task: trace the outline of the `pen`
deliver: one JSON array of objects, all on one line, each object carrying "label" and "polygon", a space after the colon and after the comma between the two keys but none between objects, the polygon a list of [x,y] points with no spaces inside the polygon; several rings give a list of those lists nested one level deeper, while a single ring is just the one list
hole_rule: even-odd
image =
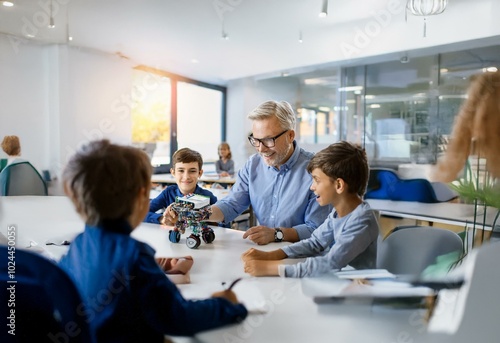
[{"label": "pen", "polygon": [[[226,291],[230,291],[240,280],[242,280],[241,276],[240,278],[238,278],[232,282],[226,290]],[[222,283],[223,286],[227,283],[223,282]]]}]

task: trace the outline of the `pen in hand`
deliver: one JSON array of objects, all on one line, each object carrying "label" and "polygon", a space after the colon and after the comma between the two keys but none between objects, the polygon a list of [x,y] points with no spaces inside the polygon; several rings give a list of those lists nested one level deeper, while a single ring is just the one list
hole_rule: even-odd
[{"label": "pen in hand", "polygon": [[[238,282],[242,280],[241,276],[240,278],[235,279],[229,286],[226,290],[227,291],[233,290],[232,289]],[[227,282],[222,282],[222,286],[224,286],[226,283]]]}]

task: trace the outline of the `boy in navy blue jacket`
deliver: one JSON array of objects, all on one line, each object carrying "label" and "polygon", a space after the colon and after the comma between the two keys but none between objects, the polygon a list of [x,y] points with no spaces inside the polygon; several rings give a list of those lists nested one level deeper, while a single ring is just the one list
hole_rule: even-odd
[{"label": "boy in navy blue jacket", "polygon": [[164,189],[161,194],[151,201],[148,214],[144,220],[146,222],[158,224],[172,225],[176,224],[169,220],[169,216],[154,212],[164,208],[166,213],[171,210],[169,205],[175,202],[176,197],[182,197],[189,194],[196,194],[210,197],[210,204],[217,203],[217,198],[211,192],[197,185],[198,180],[203,173],[202,167],[203,161],[201,154],[188,148],[182,148],[175,152],[172,158],[172,162],[173,168],[169,169],[176,181],[176,185],[171,185]]},{"label": "boy in navy blue jacket", "polygon": [[85,231],[73,241],[67,254],[61,259],[60,266],[71,276],[80,292],[85,306],[80,309],[83,315],[87,315],[91,330],[97,342],[164,342],[164,335],[192,335],[201,331],[240,321],[247,316],[247,309],[237,302],[236,296],[230,291],[215,293],[213,298],[197,301],[185,300],[177,288],[167,277],[155,260],[154,251],[151,247],[130,237],[130,233],[140,224],[148,211],[151,167],[148,157],[141,151],[135,148],[115,145],[106,140],[90,142],[71,158],[63,173],[64,190],[74,204],[77,211],[86,223]]}]

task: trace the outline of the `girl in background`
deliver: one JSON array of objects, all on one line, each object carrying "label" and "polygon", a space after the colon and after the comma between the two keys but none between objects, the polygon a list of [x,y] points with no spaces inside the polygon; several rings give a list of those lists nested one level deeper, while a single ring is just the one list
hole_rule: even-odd
[{"label": "girl in background", "polygon": [[230,176],[234,174],[234,161],[232,160],[232,156],[229,144],[227,142],[223,142],[218,146],[218,150],[219,160],[215,162],[216,171],[220,176],[225,177]]}]

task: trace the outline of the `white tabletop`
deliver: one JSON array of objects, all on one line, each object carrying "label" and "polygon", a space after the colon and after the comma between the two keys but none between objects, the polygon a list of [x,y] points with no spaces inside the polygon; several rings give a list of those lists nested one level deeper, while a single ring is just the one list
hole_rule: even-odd
[{"label": "white tabletop", "polygon": [[[180,242],[175,244],[168,241],[168,229],[154,224],[143,223],[132,233],[132,237],[150,244],[156,251],[157,256],[193,256],[195,262],[191,271],[191,284],[178,286],[183,293],[203,297],[214,291],[222,289],[221,281],[228,282],[239,277],[246,277],[234,290],[241,300],[246,295],[237,293],[247,285],[258,291],[265,303],[265,313],[251,315],[242,323],[202,333],[193,338],[174,337],[175,342],[314,342],[325,341],[352,342],[410,342],[430,342],[432,337],[427,334],[423,320],[423,311],[415,309],[406,310],[375,306],[368,302],[353,302],[317,305],[312,298],[303,294],[300,279],[287,279],[276,277],[252,278],[243,272],[243,264],[240,258],[241,254],[249,248],[258,246],[249,241],[242,239],[243,232],[222,228],[214,228],[216,237],[212,244],[202,243],[198,249],[189,249],[185,244],[186,234],[183,235]],[[83,230],[84,224],[76,214],[70,201],[65,197],[0,197],[0,230],[5,236],[8,225],[16,225],[18,236],[18,248],[28,246],[30,241],[35,241],[47,252],[58,259],[69,248],[65,246],[45,246],[44,242],[48,240],[71,238]],[[278,243],[257,247],[264,250],[274,249],[287,243]]]},{"label": "white tabletop", "polygon": [[[380,211],[380,214],[427,221],[462,226],[472,227],[474,222],[474,205],[468,204],[452,203],[448,202],[432,203],[428,203],[401,201],[384,200],[374,199],[367,199],[367,201],[373,209]],[[485,229],[491,230],[494,219],[498,209],[490,207],[486,209]],[[479,224],[483,224],[484,207],[478,205],[478,210],[476,214],[476,228],[483,228]]]}]

